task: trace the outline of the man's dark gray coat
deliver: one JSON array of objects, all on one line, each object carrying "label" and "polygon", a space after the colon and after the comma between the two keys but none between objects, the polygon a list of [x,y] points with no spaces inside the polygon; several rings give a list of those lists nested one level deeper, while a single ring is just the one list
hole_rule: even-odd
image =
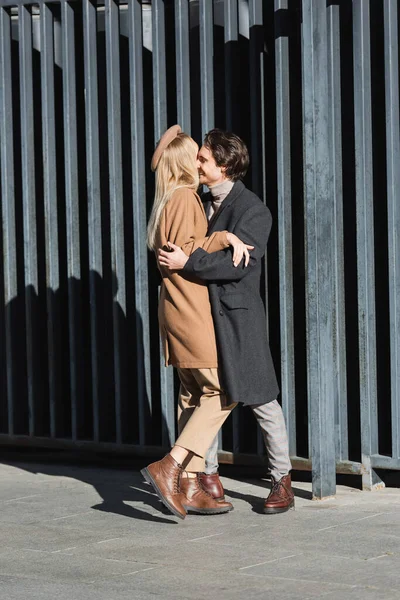
[{"label": "man's dark gray coat", "polygon": [[[235,268],[232,261],[232,249],[228,249],[210,254],[200,248],[191,255],[184,268],[186,275],[192,274],[208,283],[210,297],[217,341],[219,365],[223,387],[230,402],[241,402],[245,404],[264,404],[277,398],[279,390],[268,342],[265,311],[260,292],[260,281],[263,257],[271,228],[272,218],[269,210],[256,195],[246,188],[242,182],[238,181],[224,200],[214,219],[210,222],[208,235],[216,231],[226,230],[235,234],[245,243],[255,247],[250,254],[250,264],[244,268],[244,260]],[[207,193],[203,198],[206,210],[211,198]]]}]

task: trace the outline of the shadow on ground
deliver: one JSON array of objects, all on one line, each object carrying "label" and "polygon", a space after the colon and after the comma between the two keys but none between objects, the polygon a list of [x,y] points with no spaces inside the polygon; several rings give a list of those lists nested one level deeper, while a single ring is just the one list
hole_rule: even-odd
[{"label": "shadow on ground", "polygon": [[[151,487],[144,481],[141,475],[133,471],[131,476],[125,471],[107,471],[108,481],[100,481],[101,470],[97,468],[51,464],[38,466],[37,464],[17,463],[2,460],[2,463],[19,468],[34,474],[42,474],[50,476],[67,477],[87,484],[93,487],[101,498],[101,502],[92,506],[92,509],[124,516],[136,519],[174,525],[176,522],[170,514],[164,507],[153,492]],[[143,502],[148,507],[156,510],[170,518],[165,518],[134,507],[129,504],[138,502]]]}]

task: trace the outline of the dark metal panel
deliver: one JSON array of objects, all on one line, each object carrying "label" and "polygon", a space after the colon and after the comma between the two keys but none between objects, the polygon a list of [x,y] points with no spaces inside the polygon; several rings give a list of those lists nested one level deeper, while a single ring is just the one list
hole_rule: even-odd
[{"label": "dark metal panel", "polygon": [[334,219],[332,245],[333,254],[334,332],[334,350],[335,372],[334,386],[335,406],[335,433],[336,455],[337,460],[348,459],[348,430],[347,407],[346,356],[345,304],[344,287],[343,212],[342,154],[341,85],[340,50],[340,8],[336,5],[331,5],[327,7],[328,15],[328,81],[329,103],[329,129],[332,196],[334,207]]},{"label": "dark metal panel", "polygon": [[210,130],[214,127],[214,89],[213,78],[214,74],[213,61],[214,48],[213,39],[213,3],[206,0],[199,0],[200,38],[200,68],[201,90],[201,115],[202,137]]},{"label": "dark metal panel", "polygon": [[68,1],[64,0],[61,5],[62,11],[62,49],[63,83],[64,139],[66,223],[67,245],[68,307],[69,342],[70,350],[70,383],[72,434],[74,441],[78,438],[81,425],[83,400],[82,377],[81,309],[81,299],[79,289],[81,278],[81,260],[79,226],[79,200],[78,177],[77,146],[76,82],[75,67],[75,36],[74,9]]},{"label": "dark metal panel", "polygon": [[5,9],[0,8],[0,139],[1,183],[1,202],[3,249],[5,324],[6,371],[7,383],[8,431],[11,435],[15,433],[15,413],[18,409],[15,385],[17,374],[17,359],[16,355],[13,314],[11,308],[15,302],[18,294],[17,281],[16,227],[15,214],[14,161],[13,118],[13,107],[11,83],[12,79],[11,60],[11,18]]},{"label": "dark metal panel", "polygon": [[103,279],[102,234],[101,211],[100,179],[99,127],[98,104],[97,49],[97,27],[96,8],[90,0],[84,0],[83,7],[84,53],[85,91],[86,137],[87,192],[88,204],[89,277],[91,351],[93,413],[93,435],[95,441],[100,441],[101,435],[101,387],[102,377],[101,350],[101,331],[102,325],[99,304],[101,300],[98,296],[98,278]]},{"label": "dark metal panel", "polygon": [[142,8],[139,0],[133,0],[129,6],[129,37],[131,120],[132,172],[133,193],[132,191],[135,270],[136,337],[137,361],[138,377],[137,388],[139,408],[139,442],[144,446],[146,439],[147,421],[152,412],[151,369],[148,291],[148,272],[146,238],[146,185],[145,178],[146,166],[144,160],[144,110],[142,51]]},{"label": "dark metal panel", "polygon": [[[277,219],[278,227],[279,253],[279,276],[281,359],[281,388],[282,406],[287,426],[290,456],[296,455],[296,422],[295,399],[294,342],[293,276],[292,241],[291,151],[290,130],[290,95],[289,72],[289,39],[285,36],[281,36],[276,39],[275,46],[276,81],[277,133],[277,167],[278,211]],[[288,10],[288,0],[275,0],[275,11]]]},{"label": "dark metal panel", "polygon": [[57,192],[57,178],[56,155],[54,79],[54,48],[53,17],[51,9],[44,3],[41,7],[40,18],[41,72],[43,160],[44,202],[46,267],[47,311],[48,361],[50,415],[50,433],[53,438],[57,435],[57,402],[60,397],[60,375],[59,371],[62,358],[60,351],[60,335],[61,323],[55,295],[59,290],[60,285]]},{"label": "dark metal panel", "polygon": [[38,399],[38,375],[37,360],[39,344],[37,326],[38,273],[37,252],[37,226],[35,180],[35,156],[34,133],[33,96],[32,33],[32,20],[30,10],[25,7],[20,7],[18,12],[19,40],[20,90],[21,132],[21,152],[23,212],[24,250],[25,313],[26,317],[26,338],[29,420],[29,429],[30,435],[34,435],[36,430],[36,411]]},{"label": "dark metal panel", "polygon": [[117,443],[122,443],[123,433],[123,413],[125,393],[125,387],[123,383],[123,342],[124,332],[120,312],[126,318],[126,292],[125,269],[124,240],[124,220],[122,174],[121,116],[120,79],[119,32],[119,23],[118,4],[113,0],[106,0],[105,7],[106,51],[107,69],[107,94],[108,128],[109,172],[111,251],[111,266],[115,280],[113,292],[114,372],[115,385],[116,435]]},{"label": "dark metal panel", "polygon": [[189,23],[189,9],[188,0],[175,0],[175,24],[176,46],[176,67],[177,89],[177,112],[178,122],[187,135],[191,135],[191,117],[190,94],[190,70]]},{"label": "dark metal panel", "polygon": [[[392,449],[393,457],[400,460],[400,129],[399,106],[399,57],[398,4],[397,0],[384,0],[385,55],[386,111],[387,174],[388,228],[389,284],[391,365]],[[400,469],[400,461],[396,467]]]},{"label": "dark metal panel", "polygon": [[368,473],[363,478],[363,487],[370,490],[379,480],[370,466],[370,455],[378,453],[377,395],[375,291],[373,199],[371,95],[370,30],[370,12],[369,3],[362,0],[353,0],[354,95],[355,109],[355,137],[356,183],[358,296],[360,376],[361,444],[362,461]]},{"label": "dark metal panel", "polygon": [[333,326],[332,251],[333,205],[330,186],[328,128],[327,25],[326,6],[318,0],[303,0],[302,47],[304,98],[304,116],[305,210],[306,226],[305,230],[307,287],[307,342],[308,382],[310,405],[309,424],[311,428],[311,456],[313,468],[313,496],[317,498],[330,497],[336,491],[335,470],[333,360]]}]

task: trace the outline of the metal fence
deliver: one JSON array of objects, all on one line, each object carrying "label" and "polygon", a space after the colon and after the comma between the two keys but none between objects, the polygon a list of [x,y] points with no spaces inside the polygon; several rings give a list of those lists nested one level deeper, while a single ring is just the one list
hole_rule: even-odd
[{"label": "metal fence", "polygon": [[[294,468],[313,470],[313,495],[318,498],[335,493],[335,472],[362,474],[365,490],[379,486],[378,468],[400,469],[400,259],[399,2],[395,0],[274,0],[198,0],[106,2],[57,0],[36,2],[0,0],[0,90],[1,216],[2,222],[0,280],[0,444],[57,448],[76,448],[157,455],[174,442],[176,382],[172,369],[163,367],[157,328],[158,279],[154,258],[146,253],[145,232],[154,183],[148,166],[155,143],[166,128],[178,121],[198,142],[213,125],[234,130],[249,144],[252,162],[246,184],[264,199],[275,217],[262,278],[271,346],[279,376]],[[221,461],[265,464],[262,437],[247,409],[235,409],[221,436]]]}]

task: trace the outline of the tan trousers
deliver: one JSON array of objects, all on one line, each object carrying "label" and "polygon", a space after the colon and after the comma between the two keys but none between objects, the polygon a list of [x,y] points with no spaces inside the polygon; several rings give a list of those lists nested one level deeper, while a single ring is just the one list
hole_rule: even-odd
[{"label": "tan trousers", "polygon": [[204,458],[214,438],[236,404],[235,402],[226,407],[226,397],[220,385],[217,368],[189,369],[177,368],[181,384],[178,403],[178,430],[179,436],[175,444],[192,452],[194,456],[185,467],[186,471],[203,472],[205,468],[205,462]]}]

